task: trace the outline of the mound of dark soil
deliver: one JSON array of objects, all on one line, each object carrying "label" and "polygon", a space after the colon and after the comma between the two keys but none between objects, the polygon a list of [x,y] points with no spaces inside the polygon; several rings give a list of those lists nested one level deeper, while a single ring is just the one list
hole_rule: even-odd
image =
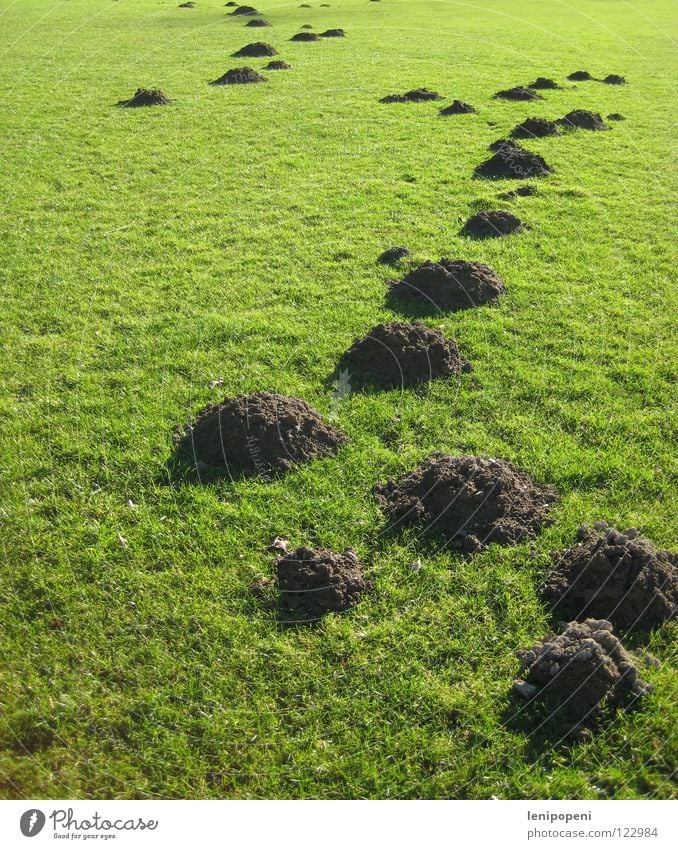
[{"label": "mound of dark soil", "polygon": [[354,551],[348,547],[342,555],[327,549],[313,549],[302,546],[277,558],[276,562],[278,585],[281,596],[281,606],[288,609],[295,619],[309,621],[317,619],[330,612],[341,612],[349,609],[357,604],[362,594],[372,590],[372,584],[363,578],[361,565]]},{"label": "mound of dark soil", "polygon": [[384,251],[378,258],[377,261],[380,264],[389,265],[394,264],[403,259],[411,254],[411,252],[407,247],[401,246],[392,246]]},{"label": "mound of dark soil", "polygon": [[480,177],[489,178],[523,179],[544,176],[553,173],[553,169],[548,165],[542,157],[518,145],[510,144],[500,141],[494,155],[489,159],[479,165],[475,170],[475,174]]},{"label": "mound of dark soil", "polygon": [[193,0],[188,0],[188,2],[181,3],[178,7],[181,8],[195,8],[195,3],[191,1]]},{"label": "mound of dark soil", "polygon": [[308,30],[313,29],[313,25],[307,24],[305,24],[301,26],[301,29],[306,29]]},{"label": "mound of dark soil", "polygon": [[488,150],[496,152],[503,150],[509,151],[513,150],[518,151],[524,151],[525,149],[518,143],[510,139],[499,139],[489,145]]},{"label": "mound of dark soil", "polygon": [[483,304],[496,304],[501,296],[506,290],[502,280],[493,269],[481,263],[441,258],[439,263],[428,261],[414,269],[400,281],[396,281],[391,284],[391,294],[397,297],[411,298],[439,310],[454,311],[470,308]]},{"label": "mound of dark soil", "polygon": [[639,536],[634,528],[621,533],[600,523],[595,531],[583,526],[579,532],[577,545],[557,555],[554,560],[554,567],[541,591],[542,598],[561,618],[578,619],[588,616],[609,619],[618,630],[634,628],[650,629],[676,617],[678,610],[678,553],[655,549],[649,540]]},{"label": "mound of dark soil", "polygon": [[300,32],[292,36],[290,40],[294,42],[315,42],[320,41],[320,37],[318,34],[310,32]]},{"label": "mound of dark soil", "polygon": [[233,1],[235,0],[229,0],[229,2],[225,3],[225,7],[237,7],[240,5],[236,2]]},{"label": "mound of dark soil", "polygon": [[558,84],[553,80],[549,78],[542,77],[538,77],[534,82],[527,86],[528,89],[543,90],[550,90],[559,88]]},{"label": "mound of dark soil", "polygon": [[377,485],[374,490],[376,500],[392,526],[422,526],[424,535],[442,535],[447,546],[471,553],[491,544],[514,545],[535,536],[539,529],[549,521],[548,513],[557,496],[551,488],[538,486],[526,472],[505,461],[472,457],[456,457],[437,453],[422,463],[418,468],[397,480]]},{"label": "mound of dark soil", "polygon": [[134,108],[148,106],[166,105],[172,102],[161,90],[151,90],[139,88],[131,99],[119,101],[117,105],[128,108]]},{"label": "mound of dark soil", "polygon": [[445,116],[451,115],[475,113],[477,110],[471,105],[459,100],[454,100],[450,105],[441,109],[439,114]]},{"label": "mound of dark soil", "polygon": [[626,79],[622,76],[614,74],[610,74],[603,79],[602,82],[607,84],[614,85],[626,85]]},{"label": "mound of dark soil", "polygon": [[588,81],[594,79],[591,74],[587,71],[576,71],[567,76],[567,79],[573,81]]},{"label": "mound of dark soil", "polygon": [[269,27],[272,25],[267,21],[260,18],[256,18],[247,22],[245,26],[248,27],[253,27],[258,28],[265,27]]},{"label": "mound of dark soil", "polygon": [[261,75],[251,68],[247,67],[242,67],[229,70],[222,77],[210,82],[210,85],[222,85],[243,84],[258,83],[265,82],[266,78]]},{"label": "mound of dark soil", "polygon": [[421,102],[443,100],[442,96],[436,92],[428,90],[427,88],[419,88],[407,92],[401,95],[397,94],[390,95],[385,97],[380,100],[381,103],[410,102]]},{"label": "mound of dark soil", "polygon": [[535,186],[528,184],[520,186],[514,190],[505,192],[500,195],[501,198],[509,200],[518,197],[532,196],[538,194],[538,190]]},{"label": "mound of dark soil", "polygon": [[456,342],[445,338],[441,332],[418,322],[410,324],[396,322],[377,325],[363,338],[355,342],[342,357],[342,364],[351,374],[356,373],[368,382],[387,388],[393,388],[411,386],[445,376],[470,371],[470,364],[460,355]]},{"label": "mound of dark soil", "polygon": [[622,121],[626,120],[625,116],[620,113],[612,113],[607,116],[607,120],[614,121]]},{"label": "mound of dark soil", "polygon": [[537,686],[554,711],[571,722],[580,723],[591,718],[605,705],[618,706],[630,699],[647,694],[651,688],[640,679],[634,660],[614,634],[611,623],[604,620],[588,619],[583,622],[569,622],[560,635],[551,633],[529,650],[518,653],[522,672],[527,682]]},{"label": "mound of dark soil", "polygon": [[462,234],[479,239],[501,237],[524,230],[524,224],[513,214],[504,210],[482,211],[469,218],[462,229]]},{"label": "mound of dark soil", "polygon": [[245,16],[254,16],[260,14],[255,8],[245,5],[237,6],[231,14],[232,16],[236,16],[240,15]]},{"label": "mound of dark soil", "polygon": [[270,45],[262,42],[257,42],[249,44],[232,54],[235,57],[268,57],[277,55],[277,50]]},{"label": "mound of dark soil", "polygon": [[345,31],[339,27],[334,29],[329,29],[324,32],[320,33],[320,36],[326,38],[341,38],[345,37]]},{"label": "mound of dark soil", "polygon": [[528,88],[520,87],[515,87],[510,89],[497,92],[493,97],[497,99],[503,99],[515,101],[532,101],[544,99],[543,97],[536,92]]},{"label": "mound of dark soil", "polygon": [[264,67],[264,70],[288,70],[293,68],[286,62],[282,60],[273,60]]},{"label": "mound of dark soil", "polygon": [[200,413],[196,421],[178,445],[178,454],[233,476],[266,476],[289,471],[294,465],[307,462],[313,458],[334,456],[348,438],[339,430],[324,422],[320,415],[303,400],[266,392],[259,392],[248,396],[243,395],[225,399],[221,404],[208,407]]},{"label": "mound of dark soil", "polygon": [[568,129],[582,128],[589,130],[598,131],[607,129],[600,114],[585,110],[574,110],[569,113],[558,121],[557,123]]},{"label": "mound of dark soil", "polygon": [[514,128],[511,135],[517,138],[528,138],[552,136],[560,134],[558,127],[555,122],[542,118],[528,118]]}]

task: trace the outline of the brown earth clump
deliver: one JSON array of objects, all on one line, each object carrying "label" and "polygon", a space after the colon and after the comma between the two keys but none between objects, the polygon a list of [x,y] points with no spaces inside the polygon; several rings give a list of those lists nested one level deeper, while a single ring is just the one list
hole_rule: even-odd
[{"label": "brown earth clump", "polygon": [[264,67],[264,70],[289,70],[293,67],[286,62],[282,60],[273,60]]},{"label": "brown earth clump", "polygon": [[545,176],[554,172],[553,168],[547,164],[542,157],[514,143],[508,144],[500,140],[493,156],[476,167],[475,174],[480,177],[487,178],[522,179]]},{"label": "brown earth clump", "polygon": [[622,76],[614,74],[610,74],[603,79],[602,82],[611,85],[626,85],[626,79]]},{"label": "brown earth clump", "polygon": [[528,118],[514,128],[511,135],[516,138],[530,138],[552,136],[559,134],[558,126],[555,122],[542,118]]},{"label": "brown earth clump", "polygon": [[152,90],[139,88],[131,99],[119,101],[117,105],[126,108],[134,108],[150,106],[166,105],[172,102],[161,90]]},{"label": "brown earth clump", "polygon": [[509,139],[499,139],[488,146],[488,150],[495,152],[498,151],[524,151],[525,149],[520,144],[513,140]]},{"label": "brown earth clump", "polygon": [[535,686],[555,713],[577,725],[593,718],[606,705],[616,707],[650,692],[651,687],[641,680],[633,658],[614,634],[612,623],[604,620],[588,619],[582,622],[570,622],[559,635],[551,633],[531,648],[518,654],[521,665],[521,672],[527,683]]},{"label": "brown earth clump", "polygon": [[494,211],[481,211],[469,218],[462,229],[463,234],[479,239],[501,237],[525,230],[525,225],[515,215],[505,210],[496,210]]},{"label": "brown earth clump", "polygon": [[332,29],[329,29],[321,33],[320,32],[320,37],[327,38],[342,38],[346,35],[344,30],[340,28],[336,28]]},{"label": "brown earth clump", "polygon": [[475,307],[482,304],[496,304],[506,291],[503,281],[493,269],[483,263],[441,258],[439,263],[427,261],[411,271],[402,280],[391,283],[391,294],[397,298],[408,298],[422,303],[436,310],[447,311],[455,311]]},{"label": "brown earth clump", "polygon": [[251,68],[247,67],[242,67],[229,70],[219,78],[210,82],[209,85],[221,85],[244,84],[248,84],[266,82],[266,78]]},{"label": "brown earth clump", "polygon": [[539,529],[550,520],[548,514],[557,497],[553,488],[538,485],[527,473],[506,461],[472,457],[456,457],[436,453],[413,471],[396,480],[377,485],[374,490],[376,500],[392,527],[420,526],[425,535],[441,536],[448,547],[472,553],[490,544],[515,545],[535,536]]},{"label": "brown earth clump", "polygon": [[256,42],[246,45],[231,55],[235,57],[249,57],[253,58],[264,57],[269,57],[277,55],[277,50],[271,45],[261,42]]},{"label": "brown earth clump", "polygon": [[255,18],[247,22],[245,26],[247,27],[260,28],[265,27],[269,27],[272,25],[264,19],[259,18]]},{"label": "brown earth clump", "polygon": [[341,554],[323,548],[315,549],[301,546],[276,558],[277,577],[281,606],[289,612],[295,621],[314,621],[331,612],[342,612],[354,607],[359,601],[362,594],[372,590],[372,584],[363,577],[361,565],[354,551],[348,548]]},{"label": "brown earth clump", "polygon": [[542,77],[538,77],[534,82],[527,86],[528,89],[543,90],[551,90],[559,88],[558,84],[553,80],[549,78]]},{"label": "brown earth clump", "polygon": [[237,6],[231,14],[233,16],[253,16],[261,14],[253,7],[245,5],[241,6]]},{"label": "brown earth clump", "polygon": [[450,105],[441,109],[439,114],[443,116],[462,114],[476,113],[477,110],[469,104],[455,99]]},{"label": "brown earth clump", "polygon": [[319,414],[303,400],[266,392],[258,392],[225,399],[221,404],[209,406],[200,413],[196,421],[179,442],[176,450],[179,455],[231,476],[269,476],[290,471],[295,465],[307,462],[314,458],[334,456],[348,440],[342,432],[324,421]]},{"label": "brown earth clump", "polygon": [[622,121],[626,120],[625,116],[623,114],[619,113],[612,113],[607,115],[607,120],[614,121]]},{"label": "brown earth clump", "polygon": [[442,100],[442,96],[436,92],[423,88],[419,88],[407,92],[403,94],[395,94],[382,97],[379,102],[384,103],[422,102]]},{"label": "brown earth clump", "polygon": [[377,260],[377,264],[391,265],[396,263],[410,255],[411,255],[411,251],[407,247],[401,246],[392,246],[381,253]]},{"label": "brown earth clump", "polygon": [[516,197],[522,197],[533,196],[539,193],[535,185],[526,184],[520,186],[514,190],[508,191],[501,194],[500,198],[510,200]]},{"label": "brown earth clump", "polygon": [[556,122],[567,129],[573,129],[580,128],[595,131],[599,131],[607,129],[600,114],[585,110],[573,110]]},{"label": "brown earth clump", "polygon": [[634,528],[621,533],[601,523],[593,530],[584,526],[578,531],[578,544],[554,557],[554,567],[541,590],[541,597],[560,618],[579,619],[587,616],[610,620],[617,630],[637,629],[646,630],[660,626],[665,622],[675,618],[678,611],[678,554],[664,550],[657,550],[649,540],[640,536]]},{"label": "brown earth clump", "polygon": [[520,87],[515,87],[510,89],[499,91],[494,96],[495,99],[504,99],[514,101],[530,101],[541,100],[544,98],[536,92],[528,88]]},{"label": "brown earth clump", "polygon": [[292,36],[290,40],[294,42],[315,42],[320,41],[320,36],[315,33],[306,31],[304,32],[300,32]]},{"label": "brown earth clump", "polygon": [[594,79],[591,74],[587,71],[576,71],[567,76],[567,79],[573,81],[588,81]]},{"label": "brown earth clump", "polygon": [[458,374],[472,370],[469,363],[462,357],[454,340],[446,339],[439,330],[430,328],[419,322],[411,323],[394,322],[377,325],[363,338],[355,342],[342,357],[342,366],[370,383],[387,388],[407,387],[453,374]]}]

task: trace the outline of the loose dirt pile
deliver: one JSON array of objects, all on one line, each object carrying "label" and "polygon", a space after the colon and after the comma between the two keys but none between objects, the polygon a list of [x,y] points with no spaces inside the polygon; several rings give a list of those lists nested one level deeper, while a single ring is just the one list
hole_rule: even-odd
[{"label": "loose dirt pile", "polygon": [[541,527],[549,521],[548,513],[557,496],[551,488],[538,486],[527,473],[508,462],[476,457],[456,457],[436,453],[415,470],[398,480],[376,485],[375,499],[393,527],[422,526],[424,535],[444,536],[446,545],[470,553],[490,544],[514,545],[534,536]]},{"label": "loose dirt pile", "polygon": [[253,27],[258,28],[265,27],[269,27],[272,25],[267,21],[261,18],[257,18],[251,20],[246,23],[245,27]]},{"label": "loose dirt pile", "polygon": [[356,605],[363,593],[372,590],[372,584],[363,578],[361,565],[354,551],[348,547],[342,555],[327,549],[313,549],[302,546],[277,558],[276,562],[278,585],[281,596],[281,606],[288,609],[295,619],[305,621],[315,620],[330,612],[342,612]]},{"label": "loose dirt pile", "polygon": [[131,99],[119,101],[117,105],[126,108],[133,108],[149,106],[166,105],[172,102],[161,90],[151,90],[139,88]]},{"label": "loose dirt pile", "polygon": [[552,136],[560,134],[558,127],[555,122],[542,118],[528,118],[513,129],[511,136],[518,138],[530,138]]},{"label": "loose dirt pile", "polygon": [[421,302],[435,310],[454,311],[470,308],[483,304],[496,304],[501,296],[506,290],[502,280],[493,269],[481,263],[441,258],[439,263],[427,261],[413,270],[400,281],[396,281],[391,284],[391,294],[396,297],[408,298]]},{"label": "loose dirt pile", "polygon": [[603,79],[602,82],[607,84],[614,85],[626,85],[626,79],[622,76],[614,74],[610,74]]},{"label": "loose dirt pile", "polygon": [[236,16],[240,15],[245,16],[252,16],[260,14],[256,9],[250,6],[243,5],[237,7],[231,14],[232,16]]},{"label": "loose dirt pile", "polygon": [[583,622],[570,622],[560,635],[550,634],[531,649],[520,653],[521,671],[528,683],[536,685],[547,701],[559,715],[577,724],[592,718],[604,705],[617,706],[632,698],[647,694],[652,688],[641,680],[633,659],[613,632],[611,623],[604,620],[588,619]]},{"label": "loose dirt pile", "polygon": [[403,246],[392,246],[384,251],[377,259],[377,263],[387,265],[395,264],[411,254],[411,250]]},{"label": "loose dirt pile", "polygon": [[594,79],[591,74],[587,71],[576,71],[567,76],[567,79],[573,81],[588,81]]},{"label": "loose dirt pile", "polygon": [[257,42],[255,43],[251,43],[232,54],[235,57],[269,57],[277,55],[277,50],[270,45],[262,42]]},{"label": "loose dirt pile", "polygon": [[614,121],[622,121],[626,120],[625,116],[620,113],[612,113],[607,116],[607,120]]},{"label": "loose dirt pile", "polygon": [[520,87],[515,87],[510,89],[497,92],[494,96],[495,99],[504,99],[514,101],[530,101],[541,100],[544,98],[536,92],[528,88]]},{"label": "loose dirt pile", "polygon": [[568,129],[580,128],[595,131],[599,131],[607,129],[600,114],[585,110],[574,110],[569,113],[558,121],[557,123]]},{"label": "loose dirt pile", "polygon": [[191,1],[193,0],[188,0],[188,2],[181,3],[178,7],[181,8],[195,8],[195,3]]},{"label": "loose dirt pile", "polygon": [[495,178],[522,179],[545,176],[554,172],[542,157],[514,143],[507,143],[500,139],[496,151],[492,157],[479,165],[475,170],[476,175],[485,178]]},{"label": "loose dirt pile", "polygon": [[329,29],[324,32],[320,33],[320,37],[329,38],[341,38],[345,37],[345,31],[339,27],[334,29]]},{"label": "loose dirt pile", "polygon": [[292,36],[290,40],[294,42],[315,42],[320,41],[320,37],[318,34],[310,32],[300,32]]},{"label": "loose dirt pile", "polygon": [[462,229],[463,234],[479,239],[500,237],[525,230],[524,224],[513,213],[503,210],[495,211],[482,211],[469,218]]},{"label": "loose dirt pile", "polygon": [[445,338],[441,332],[418,322],[410,324],[396,322],[377,325],[362,339],[355,342],[342,357],[342,365],[352,374],[357,374],[368,382],[387,388],[393,388],[411,386],[445,376],[470,371],[470,364],[460,355],[456,342]]},{"label": "loose dirt pile", "polygon": [[520,186],[514,190],[502,193],[500,197],[508,200],[513,199],[516,197],[521,197],[532,196],[538,194],[538,189],[534,186],[529,184]]},{"label": "loose dirt pile", "polygon": [[202,411],[194,424],[178,445],[178,454],[234,476],[267,476],[288,471],[296,464],[304,463],[316,457],[334,456],[348,440],[342,432],[323,421],[320,415],[303,400],[266,392],[259,392],[248,396],[243,395],[225,399],[221,404],[209,407]]},{"label": "loose dirt pile", "polygon": [[510,139],[499,139],[489,145],[488,150],[493,151],[521,151],[525,150],[520,144]]},{"label": "loose dirt pile", "polygon": [[527,86],[528,89],[543,90],[551,90],[559,88],[558,84],[553,80],[549,78],[542,77],[538,77],[534,82]]},{"label": "loose dirt pile", "polygon": [[209,83],[211,85],[221,85],[244,84],[258,83],[267,82],[266,78],[258,73],[254,69],[247,67],[242,67],[229,70],[221,77]]},{"label": "loose dirt pile", "polygon": [[289,70],[293,67],[286,62],[282,60],[273,60],[264,67],[264,70]]},{"label": "loose dirt pile", "polygon": [[554,557],[554,568],[541,591],[542,599],[553,608],[554,612],[564,618],[578,619],[588,616],[610,620],[618,630],[635,628],[650,629],[676,617],[678,610],[678,554],[662,550],[656,550],[649,540],[639,536],[634,528],[621,533],[601,523],[594,531],[583,525],[578,534],[578,544]]},{"label": "loose dirt pile", "polygon": [[384,97],[379,102],[384,103],[421,102],[443,100],[442,96],[436,92],[428,90],[427,88],[419,88],[407,92],[403,94],[395,94]]},{"label": "loose dirt pile", "polygon": [[469,104],[455,99],[450,105],[441,109],[439,114],[444,116],[462,114],[476,113],[477,110]]}]

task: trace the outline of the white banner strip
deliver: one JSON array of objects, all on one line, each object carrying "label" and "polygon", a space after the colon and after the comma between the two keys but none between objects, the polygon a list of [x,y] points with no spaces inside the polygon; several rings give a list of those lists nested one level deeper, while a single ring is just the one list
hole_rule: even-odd
[{"label": "white banner strip", "polygon": [[331,849],[335,847],[404,849],[496,846],[505,849],[532,847],[678,847],[676,801],[574,801],[570,802],[480,801],[49,801],[0,802],[0,847],[7,848],[76,845],[127,847],[165,847],[273,847],[277,849]]}]

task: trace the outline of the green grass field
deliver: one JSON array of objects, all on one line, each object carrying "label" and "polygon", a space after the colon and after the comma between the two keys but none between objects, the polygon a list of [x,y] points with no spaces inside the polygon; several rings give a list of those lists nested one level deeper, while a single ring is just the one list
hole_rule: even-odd
[{"label": "green grass field", "polygon": [[[676,625],[627,641],[662,661],[642,673],[656,688],[641,710],[608,718],[588,742],[569,744],[521,710],[509,691],[518,668],[515,652],[539,639],[552,624],[535,591],[549,567],[549,552],[570,545],[581,522],[635,526],[662,547],[676,545],[675,414],[676,369],[672,133],[676,103],[673,5],[667,0],[476,0],[330,0],[330,9],[274,0],[256,3],[273,27],[248,30],[217,0],[180,10],[176,0],[0,0],[2,213],[0,220],[0,554],[0,794],[5,797],[668,798],[676,795]],[[442,256],[485,261],[503,276],[509,292],[502,304],[426,319],[456,339],[475,370],[419,391],[358,393],[333,401],[332,374],[343,351],[378,322],[390,320],[385,282],[394,273],[374,263],[390,244],[406,244],[420,260]],[[435,450],[507,458],[560,492],[554,523],[532,544],[491,549],[466,561],[410,534],[388,535],[370,492],[376,482],[410,469]],[[173,429],[224,396],[263,389],[302,397],[349,434],[352,442],[334,459],[317,461],[277,481],[169,482]],[[284,629],[249,591],[257,576],[274,574],[266,546],[276,534],[304,544],[356,548],[376,589],[352,611],[309,628]],[[527,143],[556,169],[533,196],[507,203],[531,228],[521,235],[481,242],[459,236],[461,224],[513,184],[472,179],[490,144],[528,116],[559,117],[576,107],[627,116],[608,133],[577,132]],[[206,82],[243,63],[259,69],[269,60],[231,59],[234,50],[258,39],[272,43],[293,68],[258,86],[209,87]],[[439,119],[437,103],[382,105],[378,98],[421,85],[474,104],[479,114]],[[542,74],[564,85],[535,104],[491,100],[496,90],[527,83]],[[130,110],[114,107],[141,86],[158,87],[176,101],[168,107]],[[303,25],[345,28],[348,37],[298,45],[287,40]],[[567,73],[624,74],[628,86],[566,82]]]}]

